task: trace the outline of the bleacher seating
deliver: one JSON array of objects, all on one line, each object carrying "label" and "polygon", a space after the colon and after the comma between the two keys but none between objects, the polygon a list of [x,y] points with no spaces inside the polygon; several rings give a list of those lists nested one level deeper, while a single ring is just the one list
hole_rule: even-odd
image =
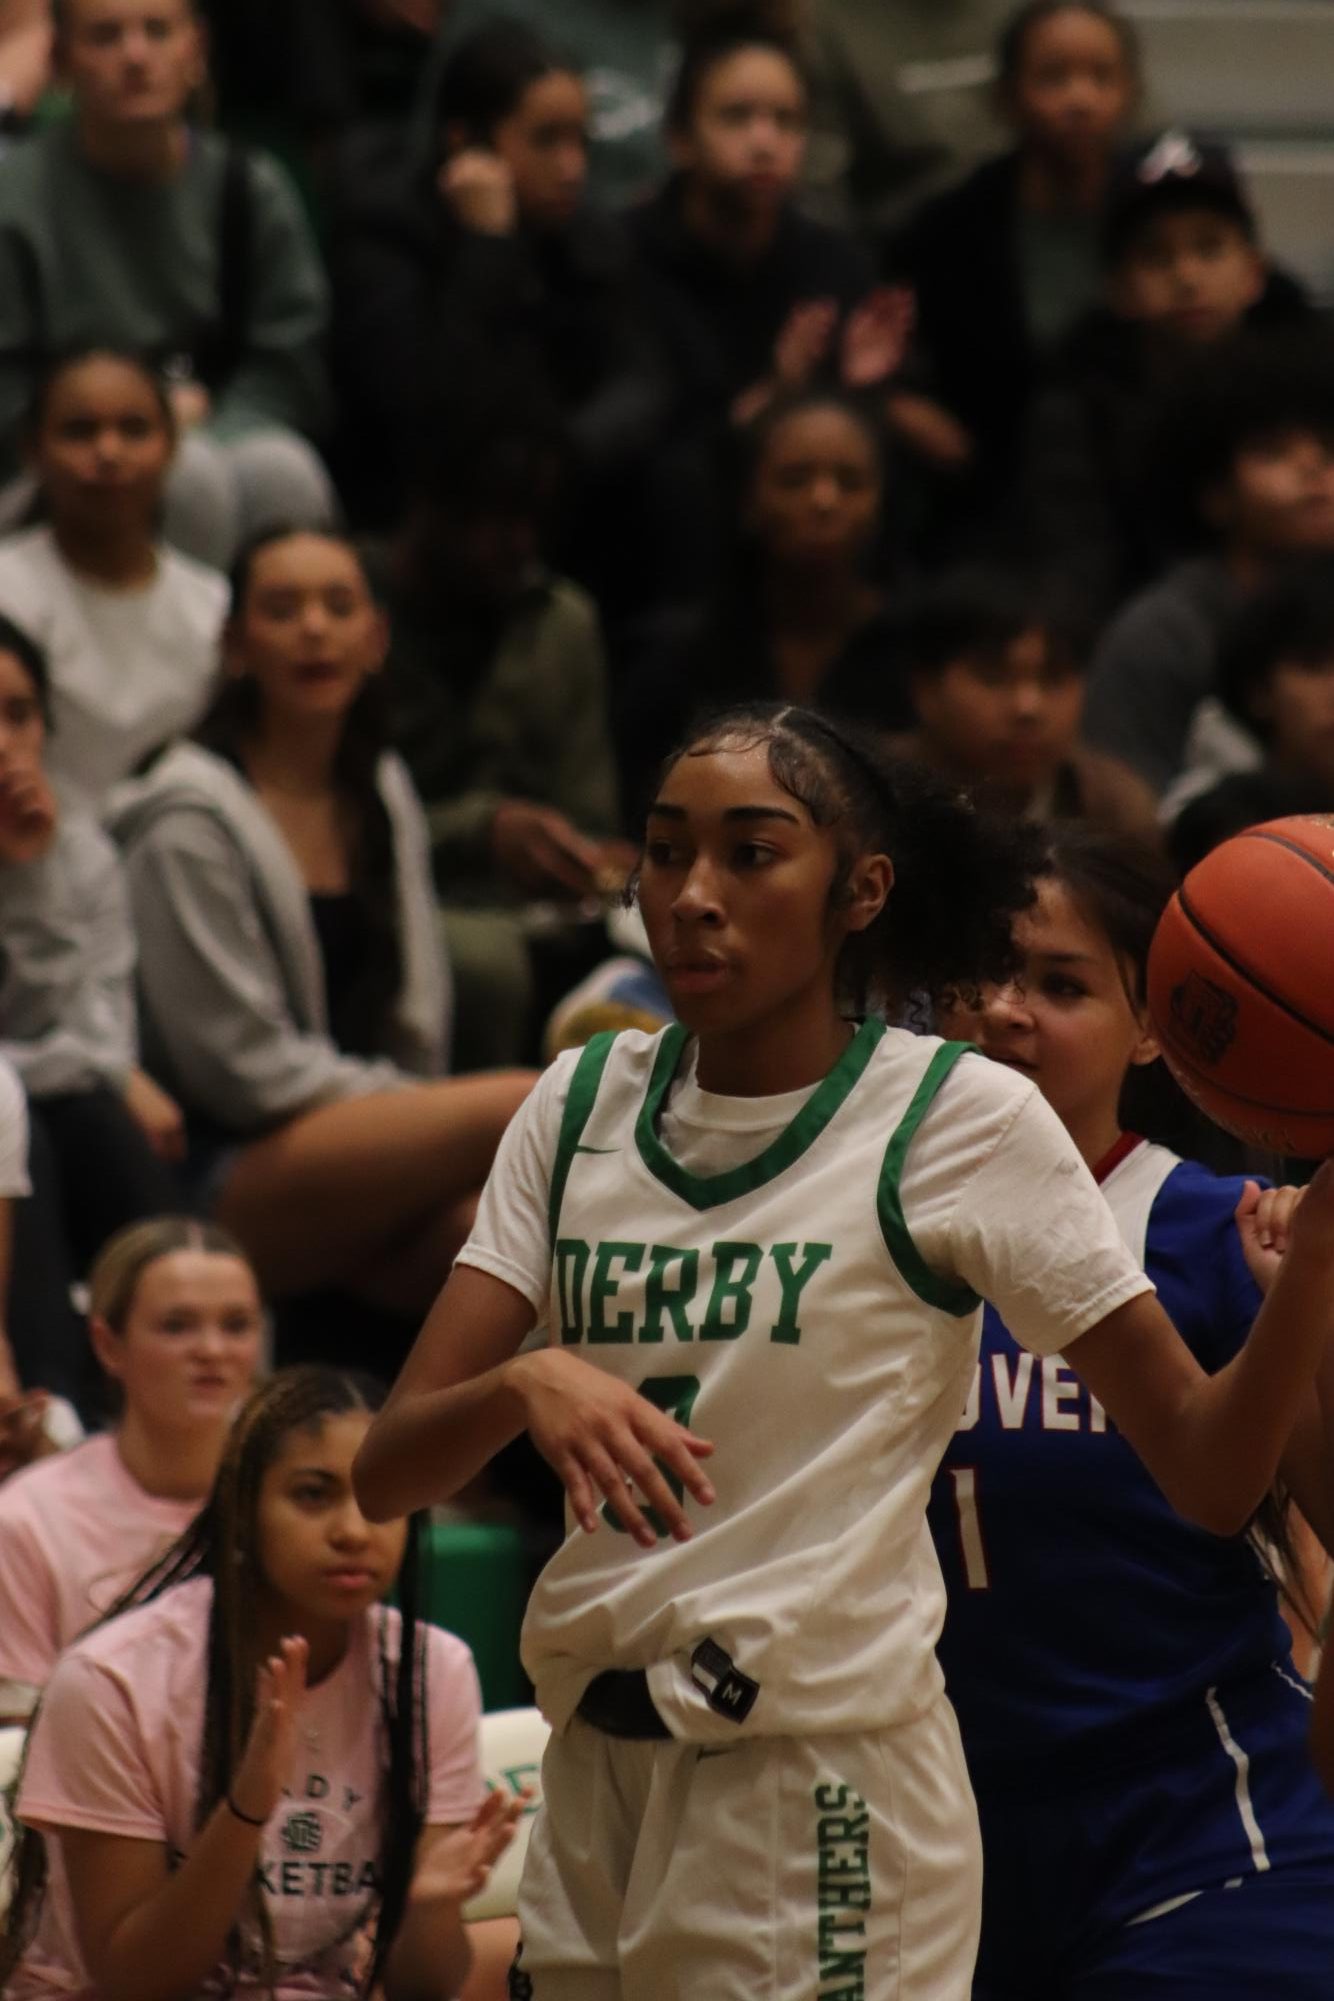
[{"label": "bleacher seating", "polygon": [[1123,11],[1134,20],[1143,38],[1154,115],[1235,142],[1260,213],[1265,238],[1278,259],[1299,273],[1322,300],[1334,300],[1334,116],[1329,85],[1334,69],[1334,5],[1331,0],[1124,0]]}]

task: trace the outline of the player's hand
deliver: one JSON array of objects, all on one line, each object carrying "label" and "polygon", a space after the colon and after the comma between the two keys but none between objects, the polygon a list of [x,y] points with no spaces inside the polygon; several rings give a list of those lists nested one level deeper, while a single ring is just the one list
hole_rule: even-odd
[{"label": "player's hand", "polygon": [[916,300],[910,288],[881,286],[873,290],[847,317],[840,344],[840,373],[844,386],[852,390],[867,389],[889,380],[902,368],[916,321]]},{"label": "player's hand", "polygon": [[495,1865],[512,1842],[519,1822],[534,1796],[528,1790],[516,1794],[506,1790],[492,1791],[470,1825],[449,1830],[433,1842],[410,1886],[410,1903],[463,1905],[483,1891]]},{"label": "player's hand", "polygon": [[599,843],[585,838],[564,815],[555,809],[520,800],[501,802],[491,823],[491,847],[496,866],[523,890],[539,894],[561,894],[578,897],[592,893],[597,886],[602,854]]},{"label": "player's hand", "polygon": [[445,162],[436,179],[440,195],[463,227],[485,235],[506,236],[513,233],[518,223],[518,203],[512,171],[500,157],[484,147],[466,148]]},{"label": "player's hand", "polygon": [[306,1638],[294,1637],[281,1640],[279,1652],[261,1664],[257,1671],[255,1711],[246,1747],[233,1779],[230,1796],[241,1814],[262,1823],[275,1811],[290,1776],[297,1745],[298,1713],[305,1693],[309,1651]]},{"label": "player's hand", "polygon": [[1334,1159],[1327,1159],[1317,1170],[1309,1185],[1302,1192],[1289,1226],[1289,1250],[1292,1255],[1311,1259],[1327,1266],[1334,1266]]},{"label": "player's hand", "polygon": [[17,864],[29,862],[41,856],[50,845],[57,826],[57,806],[52,788],[38,765],[24,765],[5,774],[0,780],[0,860]]},{"label": "player's hand", "polygon": [[567,1351],[548,1348],[517,1358],[511,1376],[524,1404],[526,1426],[536,1447],[562,1480],[574,1515],[586,1533],[595,1531],[603,1498],[620,1524],[644,1548],[654,1548],[660,1537],[647,1512],[650,1508],[671,1538],[689,1541],[693,1528],[667,1476],[671,1475],[701,1505],[711,1505],[715,1491],[698,1462],[712,1453],[714,1447],[627,1385]]},{"label": "player's hand", "polygon": [[157,1155],[168,1163],[177,1164],[185,1158],[186,1138],[184,1114],[176,1102],[140,1069],[130,1072],[125,1091],[125,1106]]},{"label": "player's hand", "polygon": [[1290,1186],[1262,1189],[1254,1181],[1247,1181],[1234,1215],[1247,1265],[1261,1292],[1268,1293],[1291,1240],[1293,1219],[1306,1191]]},{"label": "player's hand", "polygon": [[773,372],[778,384],[785,389],[801,388],[827,355],[838,319],[838,307],[831,298],[801,301],[792,308],[776,338],[773,351]]}]

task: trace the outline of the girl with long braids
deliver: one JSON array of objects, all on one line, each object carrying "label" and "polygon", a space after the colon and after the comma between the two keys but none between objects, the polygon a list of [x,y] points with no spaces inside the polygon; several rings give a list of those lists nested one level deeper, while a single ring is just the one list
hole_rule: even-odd
[{"label": "girl with long braids", "polygon": [[224,649],[225,685],[196,742],[178,744],[150,771],[118,820],[140,946],[139,979],[146,1062],[185,1107],[200,1194],[247,1247],[272,1298],[333,1288],[416,1319],[442,1283],[505,1125],[532,1082],[525,1072],[446,1078],[450,993],[433,899],[425,819],[403,764],[385,747],[378,708],[388,633],[356,551],[338,536],[280,531],[253,545],[238,567]]},{"label": "girl with long braids", "polygon": [[737,712],[700,730],[666,766],[648,815],[637,900],[678,1020],[661,1034],[602,1037],[551,1066],[503,1143],[473,1233],[355,1470],[364,1506],[379,1518],[448,1494],[523,1428],[565,1481],[568,1534],[533,1592],[524,1658],[554,1732],[520,1894],[522,1993],[532,2001],[712,2001],[857,1993],[867,2001],[964,2001],[970,1989],[980,1913],[977,1822],[957,1730],[934,1655],[944,1596],[925,1518],[930,1480],[964,1405],[987,1298],[1035,1355],[1065,1355],[1181,1511],[1220,1531],[1240,1529],[1267,1490],[1334,1325],[1334,1171],[1321,1170],[1297,1214],[1288,1253],[1246,1344],[1217,1376],[1206,1376],[1156,1301],[1069,1135],[1030,1081],[955,1044],[911,1035],[865,1009],[1004,975],[1014,917],[1031,902],[1029,833],[992,825],[928,776],[886,764],[876,744],[808,710],[768,707]]},{"label": "girl with long braids", "polygon": [[34,1723],[16,1809],[24,1827],[0,1976],[8,2001],[75,1995],[109,2001],[192,2001],[204,1993],[294,2001],[333,2001],[383,1990],[386,2001],[449,2001],[463,1990],[471,1958],[460,1906],[481,1887],[511,1834],[519,1803],[484,1791],[478,1756],[479,1687],[464,1643],[419,1619],[417,1521],[369,1524],[351,1493],[351,1462],[372,1418],[373,1387],[341,1373],[311,1367],[280,1373],[254,1394],[237,1419],[208,1506],[166,1557],[127,1594],[114,1614],[61,1658]]},{"label": "girl with long braids", "polygon": [[63,1648],[108,1612],[140,1574],[189,1527],[212,1488],[232,1419],[251,1386],[260,1360],[263,1309],[255,1274],[237,1242],[216,1225],[187,1217],[167,1216],[128,1226],[105,1244],[90,1273],[88,1335],[118,1408],[112,1426],[72,1449],[40,1460],[0,1486],[0,1723],[25,1718]]}]

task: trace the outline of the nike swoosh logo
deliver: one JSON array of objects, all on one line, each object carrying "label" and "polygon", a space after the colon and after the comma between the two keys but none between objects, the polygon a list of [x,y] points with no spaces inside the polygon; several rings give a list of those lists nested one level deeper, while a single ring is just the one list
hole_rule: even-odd
[{"label": "nike swoosh logo", "polygon": [[576,1143],[574,1150],[576,1154],[605,1155],[614,1154],[622,1149],[618,1148],[606,1148],[594,1147]]}]

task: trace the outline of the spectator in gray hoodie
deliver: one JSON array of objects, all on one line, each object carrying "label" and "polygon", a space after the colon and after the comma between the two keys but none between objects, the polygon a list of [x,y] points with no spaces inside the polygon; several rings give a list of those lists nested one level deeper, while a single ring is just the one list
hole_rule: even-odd
[{"label": "spectator in gray hoodie", "polygon": [[115,850],[90,815],[60,810],[41,763],[47,728],[48,679],[44,654],[22,629],[0,615],[0,1053],[16,1070],[29,1100],[31,1200],[25,1204],[17,1248],[25,1269],[40,1268],[48,1282],[25,1281],[25,1296],[47,1302],[36,1326],[25,1316],[12,1328],[22,1378],[83,1401],[82,1337],[68,1305],[69,1285],[82,1275],[108,1236],[126,1224],[179,1206],[179,1190],[171,1168],[184,1152],[181,1111],[139,1068],[133,982],[134,945],[125,890]]},{"label": "spectator in gray hoodie", "polygon": [[533,1081],[524,1071],[446,1079],[450,992],[436,924],[426,824],[403,763],[382,747],[377,704],[388,631],[351,544],[328,535],[277,531],[242,558],[224,650],[227,682],[196,740],[167,751],[125,801],[118,817],[140,942],[140,990],[150,1062],[187,1107],[193,1169],[201,1192],[248,1249],[274,1298],[335,1288],[391,1312],[420,1315],[442,1283],[505,1125]]}]

